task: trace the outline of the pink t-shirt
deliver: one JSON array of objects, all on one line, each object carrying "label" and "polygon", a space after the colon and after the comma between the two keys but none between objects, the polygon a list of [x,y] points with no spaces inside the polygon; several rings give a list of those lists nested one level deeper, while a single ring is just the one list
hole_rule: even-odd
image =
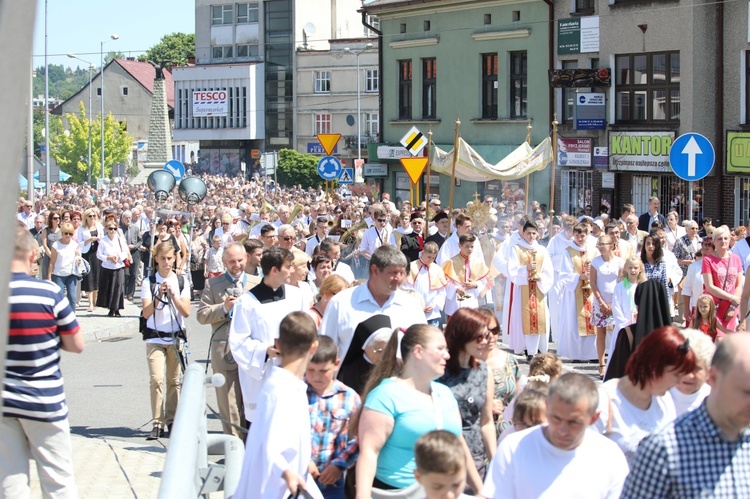
[{"label": "pink t-shirt", "polygon": [[[732,253],[728,253],[729,259],[723,259],[711,254],[704,256],[702,263],[702,274],[711,274],[714,285],[721,288],[728,293],[733,294],[737,285],[738,279],[738,275],[742,275],[742,263],[739,257]],[[724,300],[712,295],[716,308],[716,319],[724,326],[733,330],[736,326],[736,318],[739,312],[737,310],[731,319],[726,320],[726,314],[731,304],[728,300]],[[710,294],[704,285],[703,293]]]}]

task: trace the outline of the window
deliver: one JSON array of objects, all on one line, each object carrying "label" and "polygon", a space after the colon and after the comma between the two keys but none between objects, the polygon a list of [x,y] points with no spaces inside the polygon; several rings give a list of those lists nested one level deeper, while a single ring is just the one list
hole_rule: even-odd
[{"label": "window", "polygon": [[561,177],[561,211],[566,212],[572,215],[576,215],[579,210],[583,211],[586,205],[592,205],[593,179],[593,174],[591,170],[571,170],[563,169]]},{"label": "window", "polygon": [[429,20],[425,20],[423,23],[423,31],[430,31],[431,27],[431,21]]},{"label": "window", "polygon": [[646,122],[679,123],[680,114],[680,69],[679,52],[662,52],[660,53],[617,55],[615,59],[616,73],[616,120],[623,123]]},{"label": "window", "polygon": [[252,3],[243,3],[237,4],[237,24],[241,24],[255,22],[259,22],[259,10],[258,3],[254,2]]},{"label": "window", "polygon": [[406,23],[401,23],[400,26],[400,33],[406,33],[407,29]]},{"label": "window", "polygon": [[[575,118],[575,108],[576,88],[562,88],[562,123],[571,123]],[[577,61],[562,61],[562,69],[577,69],[578,66]]]},{"label": "window", "polygon": [[129,90],[127,86],[123,86],[125,87],[121,87],[121,91],[123,96],[128,96]]},{"label": "window", "polygon": [[375,141],[378,136],[379,132],[379,113],[365,113],[365,128],[364,133],[369,136],[372,140],[370,141]]},{"label": "window", "polygon": [[212,47],[212,59],[223,59],[230,58],[234,57],[233,53],[233,46],[216,46]]},{"label": "window", "polygon": [[398,114],[398,119],[411,119],[412,115],[412,60],[398,60],[399,69]]},{"label": "window", "polygon": [[[380,23],[379,19],[375,16],[367,14],[366,17],[366,24],[370,26],[376,30],[380,30]],[[372,29],[371,29],[366,26],[364,28],[364,37],[375,37],[378,33]]]},{"label": "window", "polygon": [[379,69],[367,69],[366,71],[365,92],[379,92]]},{"label": "window", "polygon": [[101,96],[102,92],[102,91],[101,87],[98,87],[96,92],[97,96]]},{"label": "window", "polygon": [[492,21],[492,17],[491,14],[484,14],[484,24],[486,25],[490,25]]},{"label": "window", "polygon": [[326,134],[331,133],[331,113],[323,113],[321,114],[315,114],[314,119],[314,126],[315,134]]},{"label": "window", "polygon": [[594,4],[594,0],[575,0],[575,13],[593,13],[595,9]]},{"label": "window", "polygon": [[331,89],[331,71],[314,71],[314,93],[329,93]]},{"label": "window", "polygon": [[237,56],[238,58],[247,57],[255,57],[259,56],[259,49],[258,45],[247,44],[245,45],[237,45],[236,50]]},{"label": "window", "polygon": [[422,115],[423,119],[436,119],[436,58],[427,58],[422,60]]},{"label": "window", "polygon": [[512,13],[512,21],[515,22],[520,22],[521,18],[521,14],[519,10],[514,10]]},{"label": "window", "polygon": [[510,91],[511,111],[511,118],[527,118],[527,51],[510,52],[511,60]]},{"label": "window", "polygon": [[482,119],[498,119],[498,55],[495,53],[481,55],[482,59]]},{"label": "window", "polygon": [[223,25],[232,24],[233,20],[233,5],[217,5],[211,6],[211,12],[212,18],[211,25]]}]

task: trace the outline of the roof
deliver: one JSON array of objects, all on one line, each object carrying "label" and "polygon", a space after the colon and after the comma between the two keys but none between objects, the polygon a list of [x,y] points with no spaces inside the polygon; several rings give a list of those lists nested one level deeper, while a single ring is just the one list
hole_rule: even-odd
[{"label": "roof", "polygon": [[[120,59],[116,59],[109,63],[116,62],[127,72],[151,93],[153,94],[153,82],[156,74],[156,70],[150,63]],[[167,92],[167,103],[170,108],[174,108],[174,84],[171,72],[165,69],[164,72],[165,83]]]},{"label": "roof", "polygon": [[[112,59],[105,67],[105,72],[111,64],[117,64],[123,68],[131,77],[144,87],[147,91],[153,95],[153,82],[156,74],[156,70],[150,63],[120,59]],[[174,109],[174,83],[171,72],[165,68],[164,72],[167,94],[167,102],[169,109]],[[58,115],[62,115],[64,104],[74,98],[87,89],[88,83],[77,92],[52,110],[51,114]],[[97,73],[94,78],[100,77],[100,73]]]},{"label": "roof", "polygon": [[362,6],[363,10],[367,11],[371,9],[376,9],[390,7],[406,6],[411,5],[419,4],[432,3],[440,0],[372,0],[370,1],[365,1]]}]

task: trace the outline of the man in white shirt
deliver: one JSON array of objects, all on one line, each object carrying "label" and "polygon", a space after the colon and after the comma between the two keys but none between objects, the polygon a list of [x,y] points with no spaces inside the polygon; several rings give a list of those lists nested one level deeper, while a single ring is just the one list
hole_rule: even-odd
[{"label": "man in white shirt", "polygon": [[[466,234],[472,233],[472,221],[470,217],[464,214],[461,214],[456,217],[456,230],[443,244],[440,248],[436,262],[438,265],[442,266],[444,262],[451,259],[460,253],[459,244],[459,237]],[[476,245],[471,255],[471,261],[485,263],[484,257],[481,245]]]},{"label": "man in white shirt", "polygon": [[593,381],[585,375],[574,373],[567,373],[550,384],[547,412],[548,423],[512,434],[502,441],[491,463],[481,494],[487,498],[550,498],[572,498],[581,499],[618,498],[629,469],[625,457],[617,444],[588,427],[599,419],[597,410],[599,394]]},{"label": "man in white shirt", "polygon": [[377,329],[389,328],[392,332],[395,328],[427,323],[421,305],[415,297],[400,288],[406,277],[407,261],[402,252],[390,245],[383,245],[373,253],[369,269],[369,278],[366,283],[340,292],[331,299],[324,314],[320,330],[322,334],[333,338],[337,346],[342,364],[337,378],[360,393],[367,375],[372,364],[365,358],[364,348],[371,336],[376,333]]},{"label": "man in white shirt", "polygon": [[23,210],[17,214],[17,219],[25,225],[30,231],[34,226],[34,221],[36,214],[33,210],[33,202],[26,200],[23,205]]},{"label": "man in white shirt", "polygon": [[305,251],[310,257],[312,257],[317,246],[327,237],[329,229],[328,226],[328,219],[324,216],[320,216],[316,218],[315,227],[315,233],[307,239]]},{"label": "man in white shirt", "polygon": [[388,216],[385,210],[381,207],[373,210],[373,214],[375,225],[364,232],[359,249],[360,255],[369,261],[376,249],[384,245],[389,245],[390,231],[388,227]]},{"label": "man in white shirt", "polygon": [[277,228],[282,225],[290,223],[289,216],[290,218],[290,208],[285,205],[280,205],[277,210],[278,219],[272,224]]},{"label": "man in white shirt", "polygon": [[351,268],[348,264],[340,261],[340,243],[330,238],[325,238],[320,245],[320,252],[332,260],[332,273],[340,276],[346,280],[350,285],[356,279]]},{"label": "man in white shirt", "polygon": [[231,351],[239,370],[246,421],[251,423],[257,403],[261,382],[272,365],[278,365],[279,351],[275,346],[275,341],[278,336],[280,322],[289,312],[305,310],[308,306],[301,291],[297,288],[286,284],[292,271],[294,257],[290,251],[279,247],[273,247],[265,250],[261,259],[261,266],[264,276],[262,281],[239,299],[235,304],[229,332],[229,340]]}]

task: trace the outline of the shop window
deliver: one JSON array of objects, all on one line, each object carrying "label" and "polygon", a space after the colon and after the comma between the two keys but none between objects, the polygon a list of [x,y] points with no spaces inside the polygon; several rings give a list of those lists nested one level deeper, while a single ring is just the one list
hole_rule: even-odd
[{"label": "shop window", "polygon": [[586,205],[593,205],[592,201],[593,183],[593,173],[589,170],[567,170],[563,169],[561,173],[561,198],[560,203],[561,211],[576,216],[584,213]]}]

